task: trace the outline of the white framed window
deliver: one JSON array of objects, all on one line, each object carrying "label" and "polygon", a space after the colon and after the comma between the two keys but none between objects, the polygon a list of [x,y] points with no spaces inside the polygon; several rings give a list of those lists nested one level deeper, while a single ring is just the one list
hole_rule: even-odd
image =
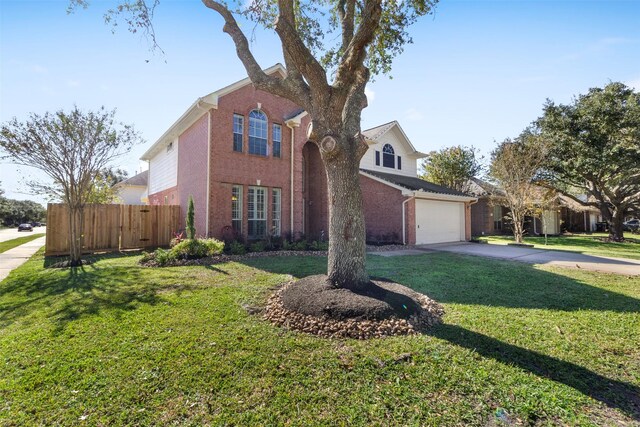
[{"label": "white framed window", "polygon": [[243,187],[240,185],[234,185],[232,188],[231,209],[232,211],[232,228],[235,234],[239,235],[242,234],[242,203],[243,199],[242,195],[243,191]]},{"label": "white framed window", "polygon": [[266,114],[259,110],[252,110],[249,115],[249,154],[254,154],[264,156],[268,156],[267,143],[268,131]]},{"label": "white framed window", "polygon": [[277,124],[273,124],[272,135],[273,145],[272,147],[273,157],[281,157],[281,149],[282,133],[282,129],[281,125]]},{"label": "white framed window", "polygon": [[244,123],[244,116],[237,114],[233,114],[233,150],[237,152],[243,152],[243,145]]},{"label": "white framed window", "polygon": [[382,154],[383,160],[383,167],[394,168],[395,170],[395,153],[393,147],[389,144],[385,144],[383,147],[383,156]]},{"label": "white framed window", "polygon": [[271,229],[272,235],[277,236],[281,235],[281,188],[272,188],[272,225]]},{"label": "white framed window", "polygon": [[266,237],[266,227],[267,223],[266,212],[266,189],[263,187],[249,187],[248,192],[247,206],[248,218],[248,230],[247,234],[250,239],[260,239]]}]

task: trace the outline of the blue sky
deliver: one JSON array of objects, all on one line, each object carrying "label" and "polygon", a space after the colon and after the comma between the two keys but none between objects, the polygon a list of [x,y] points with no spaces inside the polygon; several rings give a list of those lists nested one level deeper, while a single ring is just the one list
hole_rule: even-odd
[{"label": "blue sky", "polygon": [[[516,135],[539,115],[546,98],[565,104],[574,96],[612,81],[621,81],[640,90],[640,1],[442,0],[434,16],[423,18],[410,30],[414,41],[395,62],[391,78],[380,76],[369,86],[370,104],[363,114],[363,129],[397,119],[417,149],[424,152],[454,145],[473,145],[487,156],[499,140]],[[148,40],[119,26],[114,33],[104,22],[103,15],[115,2],[94,0],[88,9],[66,14],[66,0],[0,0],[0,123],[12,118],[25,119],[30,112],[40,113],[70,108],[75,104],[84,109],[117,108],[117,119],[135,125],[146,141],[118,164],[132,175],[141,167],[138,158],[197,98],[246,76],[228,36],[221,31],[223,21],[198,0],[162,0],[154,19],[158,41],[165,54],[150,52]],[[24,182],[38,173],[3,162],[0,166],[0,180],[8,198],[46,200],[29,194]],[[274,35],[258,31],[252,47],[261,65],[266,67],[282,61]],[[244,29],[251,31],[253,25],[245,24]]]}]

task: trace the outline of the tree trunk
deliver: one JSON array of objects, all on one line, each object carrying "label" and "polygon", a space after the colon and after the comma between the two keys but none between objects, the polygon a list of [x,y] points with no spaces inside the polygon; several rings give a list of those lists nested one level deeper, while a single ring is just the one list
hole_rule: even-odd
[{"label": "tree trunk", "polygon": [[359,172],[360,155],[356,152],[352,153],[342,152],[335,155],[323,155],[327,176],[329,211],[329,232],[328,277],[333,286],[355,290],[365,289],[369,283],[369,278],[365,267],[366,255],[366,247],[365,226]]},{"label": "tree trunk", "polygon": [[69,210],[70,244],[70,258],[69,262],[71,266],[77,266],[82,264],[81,258],[83,243],[83,238],[84,230],[83,232],[84,220],[83,209],[76,206],[70,205]]},{"label": "tree trunk", "polygon": [[624,240],[623,230],[624,214],[624,209],[616,209],[611,217],[611,220],[609,224],[609,240],[613,241],[620,242]]},{"label": "tree trunk", "polygon": [[524,218],[515,210],[511,209],[511,214],[513,226],[513,231],[515,242],[519,244],[523,243],[523,228]]}]

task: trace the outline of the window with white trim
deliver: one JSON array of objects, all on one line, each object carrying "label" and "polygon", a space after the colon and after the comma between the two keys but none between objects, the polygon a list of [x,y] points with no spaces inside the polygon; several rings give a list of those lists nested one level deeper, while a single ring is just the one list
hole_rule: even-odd
[{"label": "window with white trim", "polygon": [[396,169],[395,168],[395,153],[393,147],[389,144],[385,144],[383,147],[383,167],[392,168]]},{"label": "window with white trim", "polygon": [[273,124],[272,135],[273,145],[272,149],[273,157],[281,157],[281,150],[282,130],[281,125],[277,124]]},{"label": "window with white trim", "polygon": [[277,188],[272,188],[272,227],[271,231],[274,236],[281,236],[281,189]]},{"label": "window with white trim", "polygon": [[249,187],[248,192],[248,201],[247,205],[248,211],[248,230],[247,234],[250,239],[260,239],[266,237],[266,225],[267,225],[265,200],[266,198],[266,189],[263,187]]},{"label": "window with white trim", "polygon": [[268,131],[267,124],[267,117],[261,110],[252,110],[249,115],[249,154],[254,154],[264,156],[268,156],[267,143],[267,135]]},{"label": "window with white trim", "polygon": [[243,152],[243,144],[244,122],[244,116],[237,114],[233,114],[233,150],[237,152]]},{"label": "window with white trim", "polygon": [[238,235],[242,234],[242,185],[234,185],[232,188],[232,200],[231,204],[232,216],[232,228],[234,232]]}]

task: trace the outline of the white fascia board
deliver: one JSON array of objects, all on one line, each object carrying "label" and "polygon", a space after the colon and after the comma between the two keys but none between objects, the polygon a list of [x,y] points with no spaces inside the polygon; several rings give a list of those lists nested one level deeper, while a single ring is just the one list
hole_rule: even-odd
[{"label": "white fascia board", "polygon": [[[212,108],[216,109],[218,105],[218,101],[220,97],[232,92],[252,83],[248,77],[197,99],[174,124],[142,155],[141,160],[150,160],[163,145],[163,143],[167,143],[172,141],[199,119],[207,111]],[[282,64],[278,63],[264,70],[265,74],[270,75],[277,72],[284,78],[287,75],[286,70]]]},{"label": "white fascia board", "polygon": [[302,112],[295,116],[289,119],[285,122],[287,126],[291,128],[294,127],[299,127],[303,118],[308,115],[308,111],[302,111]]},{"label": "white fascia board", "polygon": [[[217,108],[217,99],[212,96],[216,93],[213,93],[199,99],[190,106],[180,118],[174,122],[164,134],[142,155],[140,159],[149,161],[165,144],[171,142],[199,119],[211,108]],[[208,101],[215,101],[215,103],[207,102]]]},{"label": "white fascia board", "polygon": [[411,195],[418,199],[423,199],[444,201],[467,202],[472,202],[477,201],[477,198],[469,196],[463,196],[446,194],[429,192],[423,191],[414,191]]},{"label": "white fascia board", "polygon": [[378,177],[367,173],[363,171],[359,171],[360,174],[375,181],[379,182],[393,188],[400,190],[404,196],[412,196],[414,192],[413,191],[401,186],[395,184]]}]

